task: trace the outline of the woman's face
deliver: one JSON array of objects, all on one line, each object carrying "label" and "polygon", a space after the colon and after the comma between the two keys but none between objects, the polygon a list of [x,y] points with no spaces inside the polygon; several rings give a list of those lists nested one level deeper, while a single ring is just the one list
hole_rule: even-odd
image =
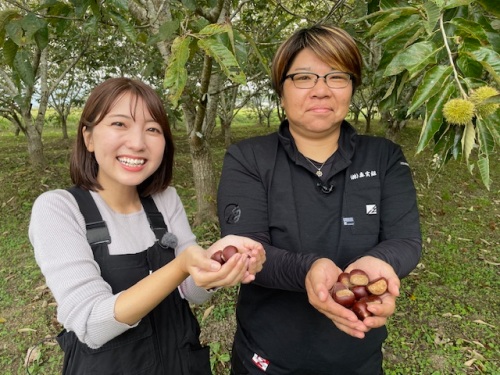
[{"label": "woman's face", "polygon": [[[353,89],[351,80],[346,88],[329,88],[323,78],[319,79],[314,87],[309,89],[297,88],[289,77],[283,84],[283,92],[281,100],[281,104],[285,111],[293,136],[320,138],[340,130],[340,125],[348,113]],[[322,76],[338,69],[325,63],[311,50],[307,48],[297,54],[287,74],[311,72]]]},{"label": "woman's face", "polygon": [[90,129],[83,129],[85,142],[89,152],[93,152],[99,166],[97,180],[104,189],[120,188],[124,186],[135,187],[141,183],[154,173],[161,164],[164,152],[165,144],[164,134],[160,125],[154,121],[143,100],[127,93],[120,97],[101,121]]}]

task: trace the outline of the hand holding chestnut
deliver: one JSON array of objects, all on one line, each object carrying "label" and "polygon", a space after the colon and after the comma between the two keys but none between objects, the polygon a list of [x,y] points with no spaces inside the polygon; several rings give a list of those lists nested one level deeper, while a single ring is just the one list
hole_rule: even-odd
[{"label": "hand holding chestnut", "polygon": [[344,272],[340,274],[337,281],[331,290],[331,294],[334,301],[347,308],[351,309],[356,315],[358,319],[363,320],[368,317],[373,315],[367,308],[369,303],[382,303],[382,299],[378,297],[387,291],[388,284],[386,278],[382,277],[370,281],[367,273],[360,269],[353,269],[348,273]]}]

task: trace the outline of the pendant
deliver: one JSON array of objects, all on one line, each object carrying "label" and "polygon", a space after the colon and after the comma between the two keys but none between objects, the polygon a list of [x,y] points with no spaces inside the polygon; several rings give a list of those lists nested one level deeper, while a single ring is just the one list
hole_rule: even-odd
[{"label": "pendant", "polygon": [[316,174],[318,177],[322,177],[323,174],[321,170],[318,170],[316,173]]}]

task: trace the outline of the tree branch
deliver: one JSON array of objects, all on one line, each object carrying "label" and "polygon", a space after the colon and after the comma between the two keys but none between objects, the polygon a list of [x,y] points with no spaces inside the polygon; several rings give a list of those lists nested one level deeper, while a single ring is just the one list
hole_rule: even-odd
[{"label": "tree branch", "polygon": [[459,78],[453,59],[453,57],[449,46],[446,33],[444,29],[443,18],[444,13],[441,13],[439,20],[441,33],[442,33],[444,44],[447,51],[450,62],[450,64],[452,67],[454,73],[454,77],[463,98],[463,99],[467,99],[467,97],[468,97],[461,84]]}]

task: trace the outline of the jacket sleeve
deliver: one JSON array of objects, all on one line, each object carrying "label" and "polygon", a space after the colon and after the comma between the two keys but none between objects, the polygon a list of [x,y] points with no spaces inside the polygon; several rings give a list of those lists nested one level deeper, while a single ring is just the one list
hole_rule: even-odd
[{"label": "jacket sleeve", "polygon": [[305,277],[312,263],[320,257],[313,254],[294,253],[271,245],[269,231],[267,187],[263,177],[256,166],[256,162],[253,155],[259,150],[244,151],[237,145],[232,145],[225,156],[218,192],[218,212],[222,235],[235,234],[249,237],[261,243],[266,251],[266,262],[262,271],[257,274],[254,283],[261,286],[292,291],[305,291]]},{"label": "jacket sleeve", "polygon": [[389,141],[389,151],[387,155],[387,162],[384,175],[381,179],[380,228],[379,243],[366,254],[382,259],[391,265],[400,278],[409,274],[417,265],[421,256],[421,235],[416,192],[413,181],[411,169],[400,147]]}]

